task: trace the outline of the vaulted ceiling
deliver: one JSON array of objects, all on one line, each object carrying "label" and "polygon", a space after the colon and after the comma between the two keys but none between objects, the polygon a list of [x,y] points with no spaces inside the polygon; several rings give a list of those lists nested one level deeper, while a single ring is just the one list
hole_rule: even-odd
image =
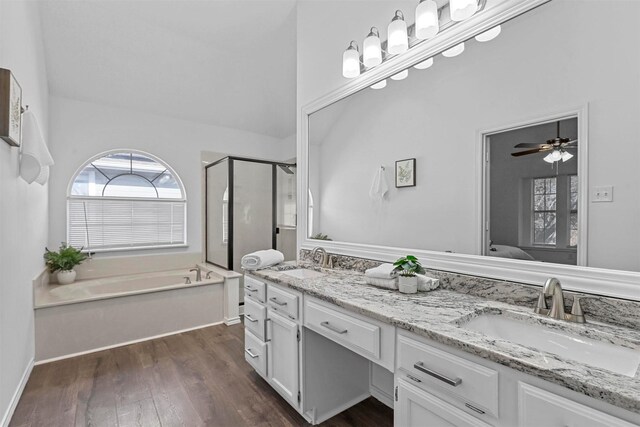
[{"label": "vaulted ceiling", "polygon": [[55,95],[117,107],[126,108],[198,122],[240,129],[280,138],[295,133],[296,47],[296,33],[295,0],[125,0],[66,1],[50,0],[40,4],[50,90]]}]

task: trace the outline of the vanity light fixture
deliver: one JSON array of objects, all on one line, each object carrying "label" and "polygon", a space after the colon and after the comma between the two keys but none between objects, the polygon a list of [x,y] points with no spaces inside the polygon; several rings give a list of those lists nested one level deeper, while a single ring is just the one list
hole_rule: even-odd
[{"label": "vanity light fixture", "polygon": [[396,10],[394,17],[388,26],[388,44],[387,49],[390,54],[394,55],[403,53],[408,50],[408,39],[407,26],[402,11]]},{"label": "vanity light fixture", "polygon": [[391,76],[391,79],[397,81],[405,79],[408,75],[408,69],[405,69]]},{"label": "vanity light fixture", "polygon": [[499,25],[490,29],[474,37],[479,42],[485,42],[490,41],[497,37],[501,32],[501,26]]},{"label": "vanity light fixture", "polygon": [[387,82],[386,79],[383,80],[370,86],[373,89],[381,89],[387,86]]},{"label": "vanity light fixture", "polygon": [[438,6],[434,0],[421,0],[416,8],[415,15],[415,35],[417,39],[424,40],[434,37],[439,31],[439,21]]},{"label": "vanity light fixture", "polygon": [[414,68],[419,69],[426,69],[432,66],[434,62],[433,58],[429,58],[425,60],[415,65],[414,64]]},{"label": "vanity light fixture", "polygon": [[360,75],[360,61],[358,47],[356,41],[351,41],[348,47],[343,54],[343,76],[347,78],[352,78],[356,77]]},{"label": "vanity light fixture", "polygon": [[477,0],[449,0],[450,13],[451,21],[462,21],[467,19],[476,13],[478,9],[478,4]]},{"label": "vanity light fixture", "polygon": [[456,45],[449,49],[442,52],[442,55],[448,58],[454,57],[459,55],[464,52],[465,48],[465,46],[464,42],[461,43],[457,45]]},{"label": "vanity light fixture", "polygon": [[381,43],[378,30],[376,27],[372,27],[368,35],[365,39],[363,43],[363,62],[364,66],[368,68],[376,66],[382,63],[382,54]]}]

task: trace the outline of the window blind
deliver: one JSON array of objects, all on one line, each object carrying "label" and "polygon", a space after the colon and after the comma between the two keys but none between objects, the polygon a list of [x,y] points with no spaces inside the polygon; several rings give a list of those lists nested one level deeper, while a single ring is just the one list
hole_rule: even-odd
[{"label": "window blind", "polygon": [[75,247],[82,247],[86,250],[93,251],[186,245],[186,200],[159,200],[84,198],[73,197],[68,199],[68,229],[67,243]]}]

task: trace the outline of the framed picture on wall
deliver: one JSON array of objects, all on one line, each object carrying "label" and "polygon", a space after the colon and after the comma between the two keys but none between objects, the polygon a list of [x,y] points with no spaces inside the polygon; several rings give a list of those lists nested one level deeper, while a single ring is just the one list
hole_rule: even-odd
[{"label": "framed picture on wall", "polygon": [[21,134],[22,130],[21,126],[22,112],[22,90],[15,77],[10,70],[0,68],[0,136],[4,141],[13,146],[19,147],[21,142]]},{"label": "framed picture on wall", "polygon": [[409,159],[399,160],[395,162],[395,184],[396,188],[409,187],[416,186],[416,159],[414,158]]}]

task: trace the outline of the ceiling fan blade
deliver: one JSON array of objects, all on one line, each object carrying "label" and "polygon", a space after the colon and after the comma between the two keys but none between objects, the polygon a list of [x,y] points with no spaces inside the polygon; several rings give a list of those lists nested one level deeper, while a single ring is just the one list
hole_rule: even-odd
[{"label": "ceiling fan blade", "polygon": [[546,145],[547,144],[535,143],[520,143],[516,145],[515,144],[514,148],[532,148],[536,147],[539,148],[544,145]]},{"label": "ceiling fan blade", "polygon": [[537,148],[535,149],[528,150],[517,152],[511,153],[512,156],[517,157],[525,155],[537,153],[543,151],[543,149],[541,148]]},{"label": "ceiling fan blade", "polygon": [[572,140],[568,142],[562,144],[566,146],[567,145],[573,144],[578,142],[578,140],[577,139],[573,140]]}]

